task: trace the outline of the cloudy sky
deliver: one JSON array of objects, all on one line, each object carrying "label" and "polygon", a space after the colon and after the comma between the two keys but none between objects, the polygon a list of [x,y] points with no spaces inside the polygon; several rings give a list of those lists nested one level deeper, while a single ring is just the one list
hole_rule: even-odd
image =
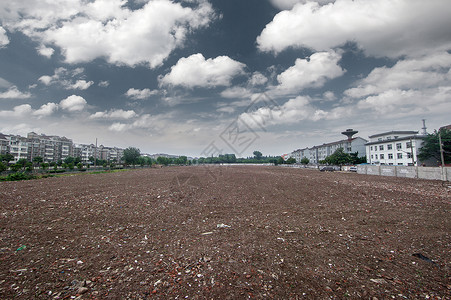
[{"label": "cloudy sky", "polygon": [[356,129],[361,137],[392,130],[420,130],[424,118],[430,131],[451,123],[451,7],[449,0],[324,0],[318,1],[292,0],[24,0],[0,2],[0,133],[25,135],[30,131],[72,138],[76,143],[95,143],[95,139],[106,146],[137,147],[147,153],[165,153],[194,156],[207,156],[221,152],[246,156],[259,149],[265,155],[279,155],[297,149],[342,139],[340,132],[348,128]]}]

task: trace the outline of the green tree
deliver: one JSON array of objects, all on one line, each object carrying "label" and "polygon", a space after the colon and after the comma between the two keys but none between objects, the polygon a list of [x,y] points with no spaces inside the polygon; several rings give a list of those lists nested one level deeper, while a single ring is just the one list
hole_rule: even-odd
[{"label": "green tree", "polygon": [[338,148],[333,154],[327,157],[326,157],[325,161],[327,164],[334,165],[341,165],[348,164],[352,163],[352,158],[350,154],[346,153],[345,153],[343,148]]},{"label": "green tree", "polygon": [[309,160],[307,157],[303,157],[300,162],[301,162],[301,164],[305,165],[309,164],[310,161]]},{"label": "green tree", "polygon": [[165,157],[160,156],[160,157],[157,158],[157,163],[163,165],[168,166],[170,163],[170,159]]},{"label": "green tree", "polygon": [[41,163],[41,167],[43,170],[47,170],[49,168],[49,164],[47,163]]},{"label": "green tree", "polygon": [[12,154],[8,153],[5,153],[7,154],[1,155],[1,161],[5,162],[7,166],[9,163],[9,162],[14,160],[14,156]]},{"label": "green tree", "polygon": [[260,160],[262,157],[263,156],[261,152],[259,151],[254,151],[253,154],[255,159]]},{"label": "green tree", "polygon": [[137,148],[133,147],[129,147],[125,149],[123,153],[123,159],[127,165],[133,165],[133,166],[139,162],[140,152],[141,151]]},{"label": "green tree", "polygon": [[426,161],[432,159],[436,161],[441,165],[441,157],[439,139],[439,132],[442,142],[442,147],[444,151],[444,158],[445,164],[451,163],[451,130],[443,129],[439,131],[435,130],[433,134],[428,134],[424,141],[422,146],[419,151],[418,158],[421,161]]},{"label": "green tree", "polygon": [[0,172],[2,172],[6,170],[7,168],[7,167],[1,160],[0,163]]},{"label": "green tree", "polygon": [[10,166],[11,170],[15,172],[17,172],[22,169],[22,165],[16,163],[11,165]]},{"label": "green tree", "polygon": [[69,156],[64,159],[64,163],[68,164],[72,163],[75,164],[75,158],[71,156]]},{"label": "green tree", "polygon": [[39,166],[39,163],[40,165],[43,161],[43,158],[41,156],[37,156],[33,158],[33,163],[34,163]]},{"label": "green tree", "polygon": [[18,160],[17,163],[18,164],[22,166],[22,168],[26,168],[25,167],[28,162],[27,159],[23,158],[22,158]]},{"label": "green tree", "polygon": [[289,164],[295,164],[296,163],[296,159],[293,157],[289,157],[291,158],[287,159],[286,163]]},{"label": "green tree", "polygon": [[84,166],[83,167],[83,163],[79,162],[78,164],[77,162],[77,168],[80,170],[82,170]]}]

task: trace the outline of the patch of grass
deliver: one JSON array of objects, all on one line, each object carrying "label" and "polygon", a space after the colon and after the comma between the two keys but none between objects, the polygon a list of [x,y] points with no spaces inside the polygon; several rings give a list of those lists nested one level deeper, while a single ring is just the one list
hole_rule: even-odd
[{"label": "patch of grass", "polygon": [[17,172],[15,173],[9,174],[6,176],[4,176],[0,177],[0,181],[14,181],[27,180],[36,179],[37,177],[31,174],[26,173],[22,172]]}]

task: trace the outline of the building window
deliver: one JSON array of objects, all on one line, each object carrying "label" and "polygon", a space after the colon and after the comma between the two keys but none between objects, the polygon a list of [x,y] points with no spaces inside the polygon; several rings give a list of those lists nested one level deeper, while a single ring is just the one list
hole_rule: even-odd
[{"label": "building window", "polygon": [[373,155],[371,155],[371,159],[373,159]]},{"label": "building window", "polygon": [[388,144],[387,147],[388,150],[392,150],[392,144]]},{"label": "building window", "polygon": [[380,145],[379,148],[380,151],[383,151],[384,150],[384,146],[382,145]]},{"label": "building window", "polygon": [[389,153],[391,154],[388,154],[388,159],[393,159],[393,154]]},{"label": "building window", "polygon": [[397,164],[402,166],[403,164],[404,163],[399,163]]},{"label": "building window", "polygon": [[373,150],[373,146],[370,146],[370,150],[372,151]]},{"label": "building window", "polygon": [[378,159],[378,155],[376,153],[375,158],[376,159]]},{"label": "building window", "polygon": [[380,159],[384,159],[384,154],[380,154]]},{"label": "building window", "polygon": [[397,150],[403,149],[402,148],[402,144],[400,143],[396,143],[396,146]]},{"label": "building window", "polygon": [[411,142],[407,142],[406,144],[406,148],[411,148],[412,144]]},{"label": "building window", "polygon": [[411,153],[407,153],[407,158],[411,159],[412,158],[412,154]]},{"label": "building window", "polygon": [[398,159],[402,159],[403,156],[402,153],[397,153],[397,157]]}]

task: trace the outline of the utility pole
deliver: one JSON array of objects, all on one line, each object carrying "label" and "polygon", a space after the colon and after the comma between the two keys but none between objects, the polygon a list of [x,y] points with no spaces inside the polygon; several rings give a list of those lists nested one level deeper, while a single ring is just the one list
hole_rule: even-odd
[{"label": "utility pole", "polygon": [[441,165],[442,177],[442,181],[445,181],[445,171],[444,166],[445,168],[444,157],[444,151],[441,139],[441,135],[440,130],[438,131],[439,143],[441,158]]},{"label": "utility pole", "polygon": [[96,137],[96,142],[94,152],[94,169],[96,169],[97,155],[97,139]]},{"label": "utility pole", "polygon": [[411,153],[412,163],[414,167],[415,165],[414,154],[413,150],[413,146],[412,139],[410,139]]}]

